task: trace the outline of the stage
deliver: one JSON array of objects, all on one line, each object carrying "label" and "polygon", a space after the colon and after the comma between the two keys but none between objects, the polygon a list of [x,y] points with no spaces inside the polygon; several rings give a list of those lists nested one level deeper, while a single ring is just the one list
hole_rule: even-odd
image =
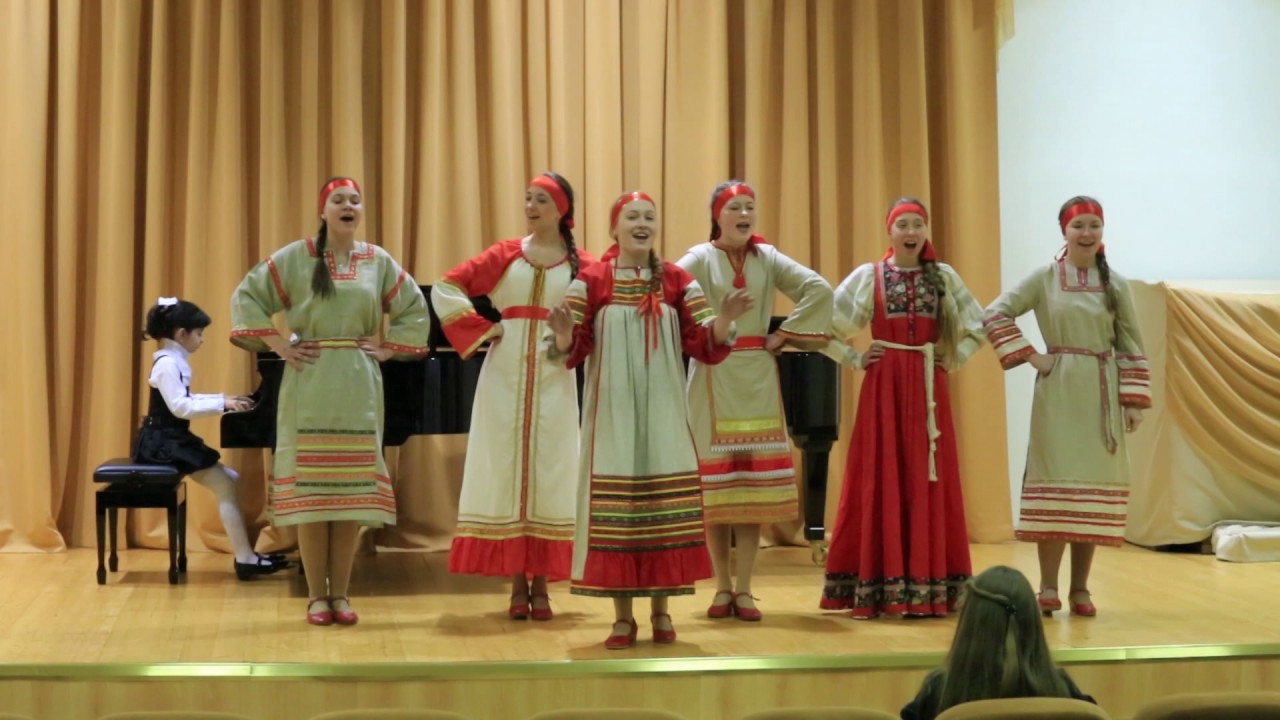
[{"label": "stage", "polygon": [[[88,548],[50,555],[0,554],[0,616],[6,620],[0,648],[0,709],[45,718],[93,717],[117,710],[182,708],[232,711],[281,720],[304,720],[321,711],[354,707],[431,706],[485,718],[525,718],[537,711],[570,706],[640,705],[674,710],[690,718],[737,718],[751,711],[777,705],[859,705],[895,712],[913,695],[923,674],[942,660],[954,630],[956,618],[855,620],[816,608],[823,575],[805,547],[761,550],[755,593],[766,620],[758,624],[705,618],[712,585],[703,582],[697,595],[672,599],[671,611],[680,640],[671,647],[652,644],[645,600],[636,602],[640,643],[628,651],[603,650],[613,617],[608,600],[571,596],[565,583],[552,586],[553,622],[508,621],[505,581],[450,576],[445,554],[384,551],[357,559],[353,604],[362,617],[358,627],[313,627],[305,624],[305,585],[296,570],[248,583],[236,582],[225,554],[192,553],[185,584],[168,586],[166,552],[129,549],[106,586],[95,585],[96,554]],[[1114,717],[1128,717],[1144,702],[1174,691],[1280,688],[1280,639],[1273,620],[1279,579],[1274,564],[1232,565],[1209,556],[1161,553],[1128,546],[1099,550],[1093,573],[1096,619],[1057,614],[1045,624],[1054,654]],[[1007,563],[1036,578],[1034,545],[973,545],[974,568]]]}]

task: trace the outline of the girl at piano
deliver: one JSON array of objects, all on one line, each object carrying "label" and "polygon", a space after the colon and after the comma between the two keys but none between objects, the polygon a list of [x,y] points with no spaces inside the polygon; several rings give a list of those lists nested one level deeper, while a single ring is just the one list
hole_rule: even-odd
[{"label": "girl at piano", "polygon": [[220,517],[235,556],[233,567],[238,580],[249,580],[259,575],[270,574],[288,565],[283,555],[260,555],[252,549],[238,502],[236,471],[221,463],[219,453],[190,431],[190,420],[251,409],[252,401],[247,397],[218,394],[191,394],[190,387],[193,374],[188,358],[203,345],[204,331],[212,322],[210,317],[192,302],[164,296],[145,314],[146,337],[159,341],[161,348],[154,353],[148,382],[151,388],[148,412],[141,425],[133,457],[139,462],[173,466],[212,492],[217,500]]},{"label": "girl at piano", "polygon": [[[594,259],[577,248],[574,238],[574,193],[567,180],[552,172],[533,177],[525,191],[525,208],[528,236],[495,243],[480,255],[454,268],[432,287],[432,304],[452,345],[466,359],[490,342],[476,388],[459,508],[459,520],[449,559],[451,573],[511,577],[510,619],[552,620],[546,583],[568,579],[571,562],[579,447],[578,398],[574,371],[546,358],[544,338],[551,309],[561,304],[568,286]],[[487,296],[503,316],[497,325],[477,314],[470,297]]]},{"label": "girl at piano", "polygon": [[[1142,410],[1151,406],[1150,375],[1128,282],[1109,267],[1103,244],[1103,210],[1096,199],[1080,196],[1066,201],[1057,216],[1065,245],[1055,260],[1034,271],[1016,288],[1001,295],[986,310],[987,331],[1005,370],[1027,363],[1037,370],[1032,411],[1030,442],[1023,483],[1018,540],[1038,543],[1040,574],[1039,605],[1046,615],[1063,608],[1058,589],[1058,574],[1067,543],[1071,545],[1070,587],[1067,597],[1072,615],[1093,616],[1097,613],[1087,585],[1096,546],[1122,546],[1127,515],[1129,465],[1124,434],[1135,431],[1142,419]],[[1032,310],[1048,348],[1041,354],[1021,334],[1014,319]]]},{"label": "girl at piano", "polygon": [[[880,262],[859,266],[836,288],[833,324],[835,338],[825,352],[846,366],[865,371],[827,563],[822,609],[849,609],[855,619],[881,615],[944,616],[953,609],[960,589],[972,574],[947,373],[960,367],[983,343],[982,310],[953,268],[938,262],[929,235],[928,213],[922,201],[905,197],[892,204],[885,221],[891,244]],[[873,342],[865,354],[858,353],[845,343],[870,323]]]},{"label": "girl at piano", "polygon": [[677,637],[668,610],[668,597],[694,593],[693,582],[712,576],[705,540],[698,462],[685,408],[685,376],[681,350],[701,362],[715,364],[729,356],[735,331],[733,321],[753,306],[750,294],[744,288],[726,294],[716,317],[696,281],[678,266],[660,260],[655,250],[659,229],[656,203],[643,192],[629,192],[614,202],[609,229],[617,243],[596,264],[583,270],[570,286],[565,301],[551,313],[552,355],[572,367],[587,362],[571,594],[613,598],[616,620],[604,646],[612,650],[634,646],[638,631],[632,608],[633,598],[650,596],[654,643],[673,643]]},{"label": "girl at piano", "polygon": [[[269,515],[275,527],[295,526],[309,592],[307,621],[316,625],[355,625],[359,619],[347,598],[360,526],[377,527],[396,523],[396,500],[382,450],[384,395],[380,361],[422,358],[426,353],[430,319],[426,301],[417,282],[383,248],[356,238],[364,214],[363,193],[355,180],[339,176],[324,184],[319,200],[320,229],[315,237],[289,243],[252,269],[232,296],[232,343],[249,351],[275,351],[286,363],[279,393],[272,477],[269,486]],[[282,337],[272,319],[282,311],[292,338]],[[384,315],[390,320],[383,332]]]},{"label": "girl at piano", "polygon": [[[726,295],[743,288],[756,300],[752,310],[736,320],[739,333],[732,354],[720,364],[710,365],[694,360],[690,362],[688,405],[701,476],[708,545],[718,587],[707,614],[714,619],[735,616],[744,621],[759,621],[763,616],[752,601],[751,578],[763,524],[794,522],[799,514],[797,483],[783,409],[775,355],[786,344],[807,349],[822,349],[830,340],[832,288],[819,274],[787,257],[756,233],[756,198],[752,187],[735,179],[718,185],[712,192],[710,241],[690,249],[677,265],[691,274],[705,293],[712,310],[718,310]],[[769,335],[775,291],[786,295],[797,304],[778,330]],[[736,565],[730,565],[731,546],[736,545]]]}]

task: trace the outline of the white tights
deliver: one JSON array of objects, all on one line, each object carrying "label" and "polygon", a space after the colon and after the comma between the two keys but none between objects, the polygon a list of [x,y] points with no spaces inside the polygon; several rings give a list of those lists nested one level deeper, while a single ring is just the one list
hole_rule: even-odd
[{"label": "white tights", "polygon": [[218,463],[211,467],[191,474],[192,479],[211,490],[217,498],[219,511],[223,526],[233,547],[237,563],[257,563],[257,557],[249,541],[245,525],[238,502],[237,481],[239,476],[235,470]]}]

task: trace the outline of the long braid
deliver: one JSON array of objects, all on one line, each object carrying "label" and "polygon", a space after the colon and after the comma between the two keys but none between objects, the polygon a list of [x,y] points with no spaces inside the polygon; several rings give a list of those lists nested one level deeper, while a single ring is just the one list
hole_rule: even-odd
[{"label": "long braid", "polygon": [[549,171],[543,174],[552,179],[560,188],[568,202],[568,208],[561,216],[559,224],[559,232],[564,243],[571,270],[571,280],[576,278],[580,269],[580,259],[573,234],[571,229],[574,223],[574,214],[575,206],[574,193],[571,185],[562,175]]},{"label": "long braid", "polygon": [[334,285],[324,253],[327,245],[327,224],[323,219],[315,239],[317,256],[312,278],[311,286],[313,293],[327,299],[335,293]]},{"label": "long braid", "polygon": [[579,272],[580,268],[580,259],[574,238],[571,231],[567,228],[562,220],[560,227],[561,236],[564,242],[571,271],[571,280],[575,278]]},{"label": "long braid", "polygon": [[650,290],[661,299],[663,292],[663,265],[655,250],[651,249],[649,255],[649,264],[651,272]]},{"label": "long braid", "polygon": [[940,300],[946,293],[945,283],[943,280],[937,262],[933,260],[921,260],[924,282],[928,286],[935,292]]},{"label": "long braid", "polygon": [[[1106,305],[1113,312],[1116,307],[1116,300],[1111,285],[1111,272],[1104,253],[1100,248],[1096,255],[1096,264],[1100,279],[1104,289]],[[1067,210],[1078,203],[1091,203],[1101,209],[1101,203],[1093,197],[1082,195],[1077,195],[1064,202],[1058,214],[1059,223],[1061,223]]]},{"label": "long braid", "polygon": [[1116,302],[1113,290],[1111,284],[1111,272],[1104,252],[1098,252],[1096,255],[1096,263],[1102,285],[1103,285],[1108,308],[1113,311],[1116,309]]}]

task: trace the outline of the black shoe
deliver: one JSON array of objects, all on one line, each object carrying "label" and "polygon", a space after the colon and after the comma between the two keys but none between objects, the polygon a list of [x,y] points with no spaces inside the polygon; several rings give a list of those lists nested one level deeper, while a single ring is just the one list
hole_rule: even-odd
[{"label": "black shoe", "polygon": [[287,556],[283,554],[269,554],[264,556],[259,553],[259,557],[264,557],[279,569],[284,569],[290,567],[291,564]]},{"label": "black shoe", "polygon": [[270,557],[257,554],[255,562],[247,563],[234,562],[234,568],[237,578],[242,581],[252,580],[255,576],[273,574],[283,567],[273,562]]}]

